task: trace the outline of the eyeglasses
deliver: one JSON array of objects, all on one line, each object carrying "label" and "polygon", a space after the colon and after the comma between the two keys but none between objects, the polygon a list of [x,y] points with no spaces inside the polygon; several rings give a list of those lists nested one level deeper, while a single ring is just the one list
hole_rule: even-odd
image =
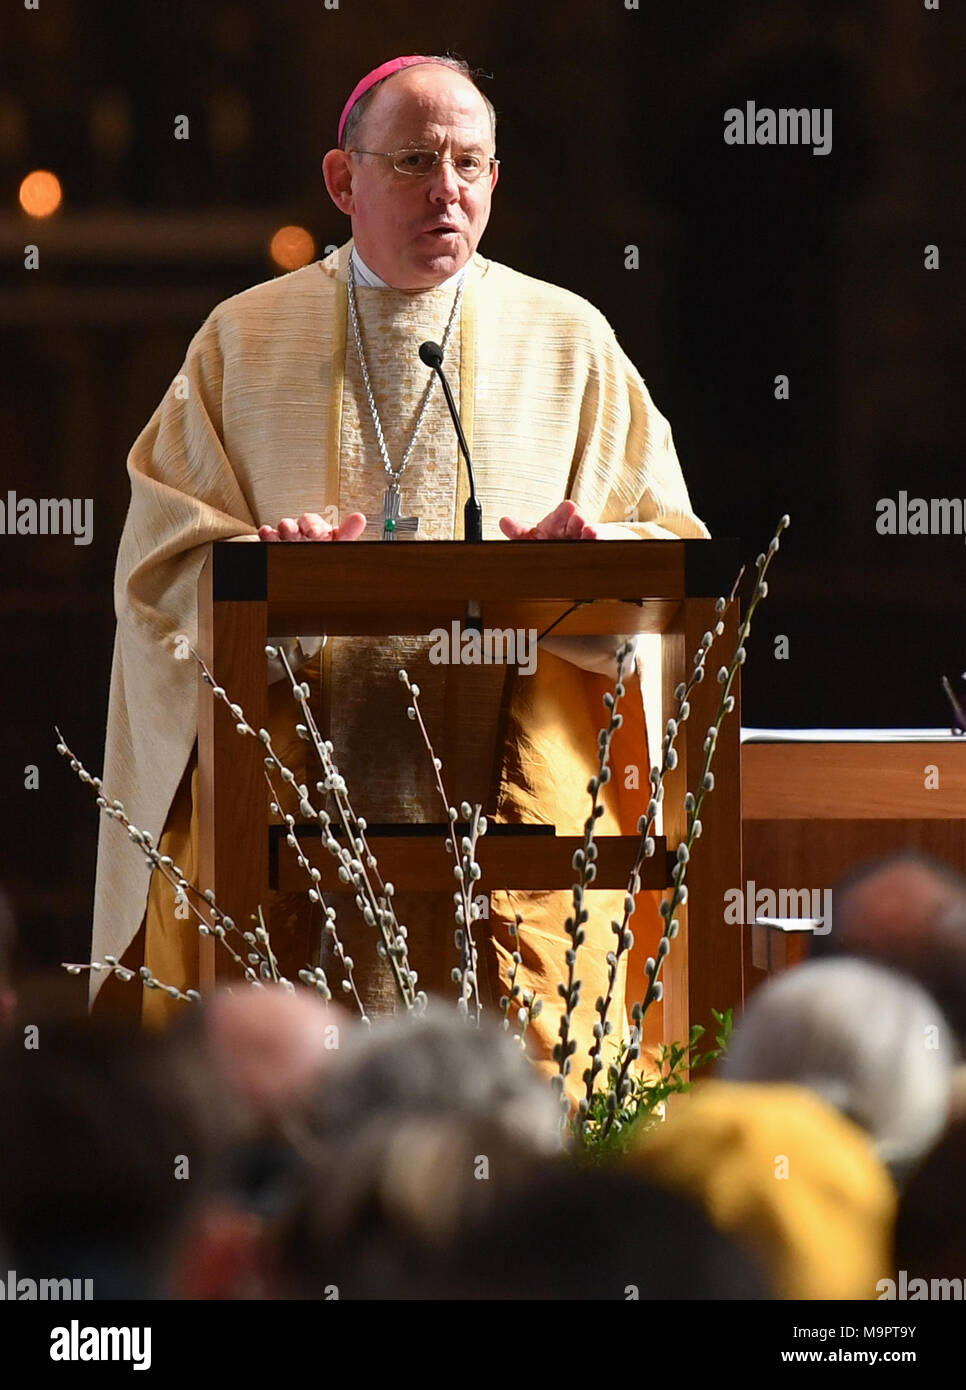
[{"label": "eyeglasses", "polygon": [[353,149],[347,153],[366,154],[389,159],[397,173],[418,177],[430,175],[441,163],[451,163],[457,176],[463,183],[473,183],[485,172],[489,174],[500,161],[494,157],[486,157],[475,154],[460,155],[453,159],[441,157],[439,151],[408,148],[393,152],[378,152]]}]

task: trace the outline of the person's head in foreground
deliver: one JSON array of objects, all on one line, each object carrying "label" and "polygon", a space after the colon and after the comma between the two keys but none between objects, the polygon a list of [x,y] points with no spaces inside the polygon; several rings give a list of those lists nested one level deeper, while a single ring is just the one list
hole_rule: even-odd
[{"label": "person's head in foreground", "polygon": [[498,1025],[485,1019],[478,1029],[461,1019],[448,1001],[433,998],[426,1017],[384,1017],[351,1033],[303,1111],[301,1138],[290,1132],[310,1174],[303,1196],[283,1225],[275,1261],[277,1283],[284,1296],[320,1296],[319,1287],[338,1286],[341,1297],[394,1297],[415,1286],[417,1270],[438,1260],[465,1224],[485,1216],[528,1179],[535,1165],[560,1152],[559,1109],[547,1084]]},{"label": "person's head in foreground", "polygon": [[716,1228],[695,1202],[614,1165],[599,1168],[579,1167],[571,1160],[560,1159],[539,1167],[522,1186],[464,1227],[425,1282],[426,1296],[442,1298],[653,1301],[668,1300],[758,1300],[773,1297],[761,1267],[738,1242]]},{"label": "person's head in foreground", "polygon": [[305,1109],[305,1123],[310,1142],[338,1142],[388,1118],[417,1116],[435,1120],[446,1116],[494,1127],[537,1154],[554,1154],[560,1150],[559,1109],[550,1087],[496,1021],[484,1015],[478,1028],[462,1019],[449,999],[431,996],[426,1014],[376,1017],[369,1028],[355,1027],[346,1037],[337,1059],[322,1078]]},{"label": "person's head in foreground", "polygon": [[937,1001],[956,1032],[961,1052],[966,1053],[966,879],[952,868],[911,851],[864,864],[847,874],[833,889],[833,927],[827,936],[815,936],[812,945],[813,959],[833,955],[859,956],[911,975]]},{"label": "person's head in foreground", "polygon": [[298,988],[291,990],[270,984],[216,990],[197,1011],[202,1043],[212,1064],[227,1090],[248,1110],[255,1121],[270,1121],[313,1091],[317,1080],[330,1066],[351,1031],[358,1026],[353,1017],[337,1005],[325,1004],[313,990]]},{"label": "person's head in foreground", "polygon": [[0,1048],[0,1108],[5,1137],[0,1149],[0,1245],[20,1276],[91,1280],[94,1299],[198,1296],[208,1291],[210,1279],[221,1292],[229,1264],[250,1247],[236,1219],[244,1220],[221,1195],[222,1146],[230,1136],[231,1119],[199,1055],[188,1056],[166,1038],[105,1023],[40,1021],[33,1036],[14,1036]]},{"label": "person's head in foreground", "polygon": [[959,1293],[928,1290],[930,1298],[961,1297],[966,1270],[966,1118],[959,1118],[911,1175],[901,1198],[895,1231],[894,1262],[897,1271],[905,1271],[907,1279],[956,1280]]},{"label": "person's head in foreground", "polygon": [[324,1003],[314,991],[273,985],[243,985],[218,989],[185,1014],[168,1036],[190,1066],[197,1058],[233,1117],[233,1138],[225,1153],[224,1182],[226,1194],[252,1216],[268,1221],[289,1207],[305,1178],[305,1165],[288,1138],[291,1119],[317,1090],[357,1021],[339,1006]]},{"label": "person's head in foreground", "polygon": [[863,960],[842,958],[812,962],[776,975],[754,993],[740,1019],[719,1072],[723,1080],[797,1084],[812,1090],[867,1132],[879,1156],[899,1182],[940,1135],[948,1118],[951,1080],[958,1052],[952,1030],[933,998],[908,977]]},{"label": "person's head in foreground", "polygon": [[329,151],[322,162],[326,188],[338,208],[351,217],[353,242],[366,265],[393,288],[411,290],[433,287],[460,271],[474,254],[489,220],[492,193],[498,179],[493,108],[471,78],[467,65],[455,59],[412,56],[387,62],[360,81],[347,103],[339,129],[339,147]]}]

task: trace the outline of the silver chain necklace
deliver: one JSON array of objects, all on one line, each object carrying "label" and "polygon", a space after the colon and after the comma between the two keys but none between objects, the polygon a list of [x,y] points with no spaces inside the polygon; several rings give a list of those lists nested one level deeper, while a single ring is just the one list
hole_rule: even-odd
[{"label": "silver chain necklace", "polygon": [[[436,372],[431,372],[413,432],[398,469],[394,470],[391,463],[377,406],[375,400],[363,345],[356,301],[354,266],[350,255],[348,271],[348,300],[353,333],[376,438],[389,484],[384,494],[383,515],[379,523],[369,523],[381,530],[382,540],[394,541],[400,532],[414,533],[418,529],[419,517],[402,517],[402,503],[399,481],[406,469],[430,403],[436,382]],[[466,276],[465,268],[460,277],[454,301],[441,344],[444,354],[460,308]]]}]

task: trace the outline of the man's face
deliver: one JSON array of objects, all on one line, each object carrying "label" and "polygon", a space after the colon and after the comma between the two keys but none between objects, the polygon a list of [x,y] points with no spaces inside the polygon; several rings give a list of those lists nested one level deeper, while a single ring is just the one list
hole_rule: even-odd
[{"label": "man's face", "polygon": [[[499,175],[497,166],[470,184],[460,181],[451,163],[440,162],[432,173],[422,176],[400,174],[389,159],[332,150],[326,157],[326,183],[336,203],[351,216],[354,241],[365,263],[391,286],[403,289],[431,288],[459,271],[474,254],[489,219],[492,191]],[[464,77],[440,65],[421,65],[394,75],[378,87],[350,143],[351,150],[393,152],[408,148],[438,150],[443,160],[472,153],[488,158],[494,151],[489,115],[480,93]]]}]

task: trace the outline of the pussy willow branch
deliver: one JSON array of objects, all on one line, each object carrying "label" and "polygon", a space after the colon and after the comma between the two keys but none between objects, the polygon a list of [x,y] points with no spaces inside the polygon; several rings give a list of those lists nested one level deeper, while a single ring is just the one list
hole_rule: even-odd
[{"label": "pussy willow branch", "polygon": [[597,846],[594,842],[595,823],[605,812],[598,799],[601,789],[610,779],[609,755],[612,736],[621,726],[624,718],[616,710],[625,692],[623,676],[631,648],[631,643],[623,643],[617,652],[617,680],[613,694],[607,692],[603,698],[605,706],[612,712],[608,725],[598,736],[598,773],[591,778],[587,789],[591,797],[591,809],[584,826],[584,844],[574,854],[573,865],[580,875],[573,887],[573,915],[566,919],[565,930],[571,941],[565,957],[568,970],[566,983],[558,984],[558,991],[565,1003],[559,1026],[559,1042],[554,1046],[552,1055],[558,1066],[558,1072],[552,1079],[562,1103],[569,1106],[564,1089],[565,1078],[571,1070],[571,1058],[576,1049],[576,1041],[570,1037],[573,1013],[579,1002],[581,981],[576,978],[577,952],[585,940],[584,923],[589,919],[589,911],[584,905],[585,891],[596,877]]},{"label": "pussy willow branch", "polygon": [[[780,546],[780,536],[791,523],[787,514],[780,519],[766,553],[757,556],[755,589],[739,632],[737,645],[730,664],[719,669],[718,681],[723,687],[714,723],[710,726],[703,746],[704,760],[697,796],[688,791],[684,803],[687,816],[687,833],[677,850],[671,899],[662,902],[660,911],[667,925],[659,943],[657,959],[649,958],[644,968],[649,980],[644,1000],[633,1008],[632,1048],[628,1049],[613,1088],[619,1105],[634,1045],[639,1047],[643,1032],[643,1021],[650,1003],[660,1001],[664,988],[657,977],[670,948],[670,940],[677,935],[679,924],[674,915],[676,908],[687,902],[687,867],[694,842],[702,833],[700,814],[705,798],[714,789],[714,776],[711,769],[720,729],[725,717],[733,711],[736,699],[730,693],[738,669],[746,660],[746,643],[757,607],[769,590],[764,576]],[[602,1130],[604,1137],[612,1127],[617,1112],[609,1100],[609,1111]],[[718,598],[715,610],[721,615],[727,605],[727,599]]]},{"label": "pussy willow branch", "polygon": [[61,962],[62,967],[70,975],[79,976],[83,971],[97,972],[104,970],[125,982],[137,977],[144,988],[161,990],[173,998],[190,1003],[200,1002],[201,997],[198,991],[191,989],[184,991],[175,986],[162,983],[145,965],[136,970],[124,966],[111,954],[106,954],[103,963],[94,961],[84,964]]},{"label": "pussy willow branch", "polygon": [[453,979],[460,987],[458,1006],[461,1013],[468,1014],[472,1002],[477,1023],[482,1013],[478,987],[478,955],[470,923],[479,915],[471,896],[471,886],[481,878],[481,870],[475,858],[477,839],[486,833],[487,823],[479,805],[472,807],[466,802],[461,803],[460,812],[469,825],[469,833],[458,843],[455,828],[457,817],[456,808],[450,804],[442,777],[442,763],[436,754],[424,722],[419,703],[420,687],[413,683],[405,669],[398,673],[411,698],[408,714],[417,724],[432,762],[437,791],[447,816],[449,846],[454,858],[454,875],[460,887],[454,895],[457,927],[454,939],[460,954],[461,965],[453,970]]},{"label": "pussy willow branch", "polygon": [[[508,976],[508,994],[501,996],[500,1001],[504,1030],[508,1031],[511,1025],[510,1012],[517,997],[521,999],[521,1005],[517,1010],[517,1021],[520,1031],[512,1036],[524,1049],[526,1045],[526,1035],[529,1025],[542,1012],[542,1000],[529,989],[522,989],[516,982],[516,977],[522,964],[522,956],[520,950],[515,948],[511,954],[511,965]],[[508,932],[519,947],[519,928],[523,921],[522,915],[516,911],[514,923],[508,924]]]},{"label": "pussy willow branch", "polygon": [[[278,984],[283,982],[283,978],[280,974],[277,960],[271,947],[268,930],[265,924],[261,904],[257,908],[258,924],[254,933],[257,940],[264,945],[269,975],[272,982]],[[254,964],[254,959],[250,956],[250,961]]]},{"label": "pussy willow branch", "polygon": [[[471,806],[465,801],[460,804],[460,812],[468,824],[468,833],[461,838],[458,852],[459,860],[453,871],[460,888],[454,893],[456,925],[453,941],[462,955],[458,978],[454,967],[453,980],[461,986],[457,1003],[460,1013],[469,1016],[471,1001],[475,1010],[475,1023],[479,1023],[482,1011],[478,983],[478,950],[472,934],[472,923],[478,915],[478,909],[472,899],[471,886],[481,878],[481,869],[475,857],[478,838],[486,833],[487,822],[480,805]],[[450,842],[455,841],[455,822],[449,817]]]},{"label": "pussy willow branch", "polygon": [[[624,926],[627,920],[627,904],[631,894],[639,887],[639,868],[642,858],[654,854],[653,828],[660,804],[663,800],[666,774],[677,766],[678,755],[674,746],[680,727],[690,715],[689,697],[695,685],[704,681],[706,659],[716,636],[720,636],[724,626],[720,617],[729,602],[719,597],[715,606],[719,619],[713,632],[705,632],[693,661],[692,674],[687,684],[681,683],[676,687],[677,715],[668,719],[662,746],[662,764],[651,770],[650,779],[652,794],[646,814],[639,823],[642,839],[631,875],[625,906]],[[629,1039],[619,1066],[611,1065],[608,1070],[607,1117],[603,1133],[609,1132],[621,1104],[631,1089],[627,1074],[631,1066],[641,1055],[645,1006],[635,1001],[630,1011],[632,1023]],[[663,934],[658,945],[657,958],[648,957],[644,968],[650,984],[647,1003],[659,1001],[663,993],[663,984],[654,982],[655,973],[670,949],[670,937]],[[592,1095],[589,1090],[583,1112],[587,1113]],[[622,947],[626,939],[622,931],[620,940]]]},{"label": "pussy willow branch", "polygon": [[[321,877],[320,871],[312,865],[304,853],[295,831],[295,820],[293,815],[283,812],[281,808],[281,798],[266,767],[265,775],[272,797],[270,809],[284,820],[287,832],[285,843],[295,851],[298,862],[310,879],[313,886],[306,891],[311,903],[322,905],[325,921],[325,928],[332,935],[334,950],[346,973],[342,983],[343,992],[352,994],[364,1024],[370,1023],[354,979],[354,961],[346,954],[335,924],[335,910],[324,902],[319,884]],[[305,984],[310,983],[321,993],[319,983],[327,983],[324,971],[320,965],[313,970],[306,967],[298,973]]]},{"label": "pussy willow branch", "polygon": [[[656,849],[653,831],[664,793],[665,774],[677,766],[678,755],[674,745],[681,725],[687,721],[690,713],[689,698],[695,686],[703,681],[705,673],[705,659],[713,643],[715,634],[706,631],[693,661],[692,673],[687,683],[679,683],[674,692],[677,703],[676,715],[668,719],[662,745],[661,766],[650,771],[652,793],[647,810],[638,823],[640,838],[636,855],[629,874],[624,903],[624,914],[621,922],[612,922],[612,930],[617,937],[616,950],[607,953],[608,973],[608,988],[606,996],[598,998],[596,1004],[599,1020],[594,1027],[595,1041],[589,1052],[590,1066],[582,1075],[587,1089],[579,1105],[579,1114],[584,1117],[589,1109],[599,1074],[603,1068],[602,1050],[603,1038],[613,1031],[607,1018],[613,1001],[621,956],[633,948],[634,938],[628,924],[635,907],[636,896],[640,891],[640,872],[645,858],[652,858]],[[640,1055],[639,1043],[631,1039],[630,1046],[638,1049],[632,1061]]]},{"label": "pussy willow branch", "polygon": [[[140,830],[127,816],[120,800],[109,800],[104,794],[101,778],[91,776],[66,743],[59,729],[54,726],[58,738],[57,751],[66,758],[80,780],[92,786],[97,793],[96,803],[105,815],[117,821],[127,830],[130,839],[140,849],[148,863],[169,882],[198,921],[198,933],[204,936],[213,935],[242,969],[246,979],[256,981],[256,974],[226,939],[229,932],[236,934],[264,960],[264,955],[258,950],[255,933],[241,931],[231,917],[221,912],[210,889],[202,891],[188,881],[169,855],[162,856],[153,844],[153,838],[149,832]],[[211,920],[210,924],[188,896],[189,891],[205,901]]]},{"label": "pussy willow branch", "polygon": [[328,829],[331,819],[324,810],[317,810],[309,800],[307,785],[297,783],[293,772],[278,757],[267,729],[254,730],[248,722],[240,705],[231,702],[223,688],[217,685],[212,674],[198,653],[191,649],[206,684],[211,686],[214,697],[227,705],[236,721],[236,730],[240,734],[257,738],[266,748],[265,765],[277,769],[283,781],[298,788],[301,812],[309,819],[317,820],[323,831],[323,843],[339,861],[339,879],[345,883],[351,882],[357,891],[356,901],[366,922],[380,928],[382,953],[388,961],[401,999],[407,1009],[424,1007],[426,995],[415,993],[413,972],[409,969],[404,930],[396,921],[391,907],[389,886],[385,885],[387,908],[382,907],[369,879],[363,859],[373,866],[376,862],[364,839],[365,822],[355,816],[348,799],[346,785],[331,757],[332,747],[321,739],[308,705],[308,686],[296,683],[284,650],[268,646],[267,656],[280,658],[291,681],[293,693],[306,717],[306,724],[297,726],[299,734],[313,743],[326,774],[325,783],[316,783],[317,791],[331,793],[348,843],[342,847]]},{"label": "pussy willow branch", "polygon": [[[367,925],[377,927],[381,938],[377,946],[379,956],[389,962],[400,997],[406,1008],[421,1012],[428,1001],[424,992],[415,990],[417,975],[409,966],[406,927],[398,922],[392,903],[394,885],[383,881],[376,857],[368,842],[366,820],[356,814],[350,800],[346,783],[334,761],[332,743],[322,739],[308,700],[308,684],[296,682],[285,648],[268,647],[268,655],[279,657],[289,678],[293,695],[300,705],[305,723],[297,726],[297,734],[311,743],[325,774],[325,782],[316,784],[317,790],[331,793],[347,845],[341,847],[329,829],[331,819],[323,809],[315,813],[323,833],[323,843],[340,862],[339,877],[344,882],[351,881],[357,892],[355,902]],[[305,794],[301,806],[302,813],[311,817],[313,809]],[[327,929],[333,930],[334,910],[326,909]],[[357,852],[354,860],[349,845]]]}]

